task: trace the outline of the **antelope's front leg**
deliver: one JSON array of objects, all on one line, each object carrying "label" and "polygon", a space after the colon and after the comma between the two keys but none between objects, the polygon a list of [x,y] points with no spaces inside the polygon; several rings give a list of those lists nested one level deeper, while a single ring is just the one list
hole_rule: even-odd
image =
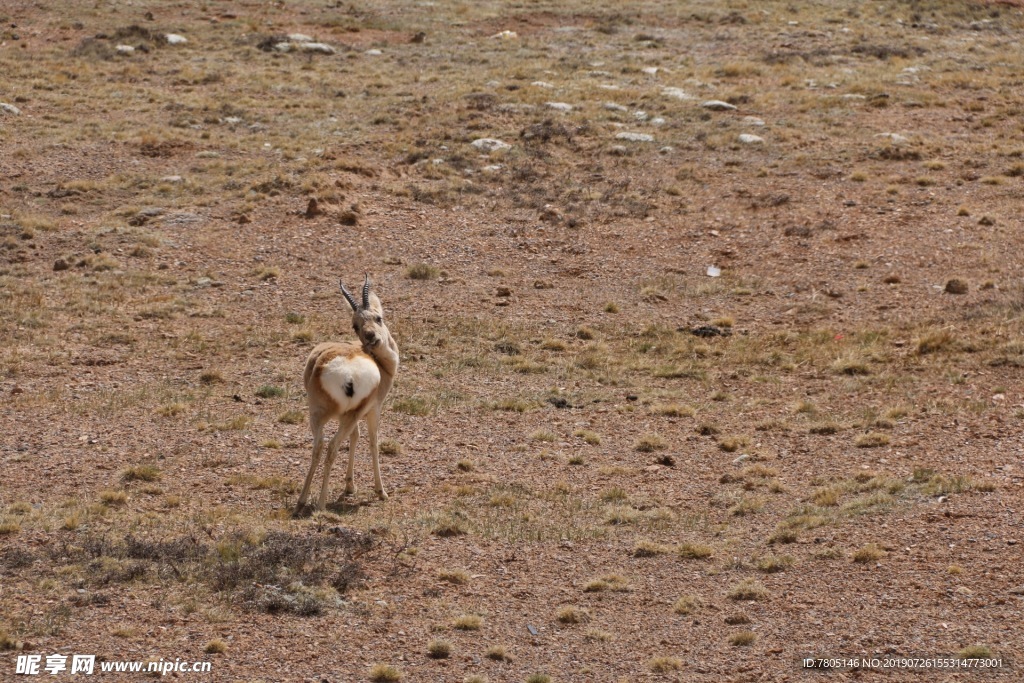
[{"label": "antelope's front leg", "polygon": [[345,481],[345,494],[353,494],[357,491],[354,482],[354,460],[359,433],[358,424],[353,430],[349,442],[349,453],[347,469]]},{"label": "antelope's front leg", "polygon": [[372,409],[366,418],[368,430],[373,469],[375,489],[380,500],[388,500],[388,495],[384,489],[381,476],[379,463],[378,440],[379,414]]}]

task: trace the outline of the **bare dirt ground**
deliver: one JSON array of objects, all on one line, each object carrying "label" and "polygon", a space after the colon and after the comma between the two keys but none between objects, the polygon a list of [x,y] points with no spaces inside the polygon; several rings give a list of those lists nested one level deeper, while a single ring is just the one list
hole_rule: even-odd
[{"label": "bare dirt ground", "polygon": [[[1023,286],[1020,260],[1024,17],[1013,3],[905,2],[350,3],[317,1],[172,3],[103,1],[0,4],[0,389],[0,680],[14,680],[18,655],[94,654],[101,660],[211,661],[212,672],[173,674],[185,681],[589,681],[1020,680],[1024,657]],[[403,356],[382,426],[385,503],[374,498],[365,441],[360,443],[356,495],[344,497],[338,464],[327,513],[290,517],[311,451],[300,372],[313,344],[349,334],[336,283],[355,285],[370,272]],[[1001,669],[802,670],[800,659],[811,657],[1001,658]],[[334,49],[323,55],[288,34],[303,34]],[[509,145],[488,151],[472,144],[486,137]]]}]

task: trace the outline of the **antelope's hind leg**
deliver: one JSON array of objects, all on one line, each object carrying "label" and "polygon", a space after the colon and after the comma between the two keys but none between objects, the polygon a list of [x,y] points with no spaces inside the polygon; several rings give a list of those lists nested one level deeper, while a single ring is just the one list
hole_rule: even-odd
[{"label": "antelope's hind leg", "polygon": [[323,482],[317,505],[317,509],[321,511],[325,509],[329,486],[330,476],[330,472],[335,460],[340,443],[349,438],[352,431],[357,426],[357,422],[353,419],[342,416],[339,420],[339,426],[337,432],[328,445],[328,451],[324,467]]},{"label": "antelope's hind leg", "polygon": [[313,434],[314,440],[311,464],[298,500],[294,515],[298,516],[305,507],[312,481],[319,464],[323,448],[323,423],[310,418],[313,425]]},{"label": "antelope's hind leg", "polygon": [[357,443],[359,435],[358,424],[353,430],[349,439],[349,453],[345,483],[345,494],[353,494],[357,491],[354,482],[354,462]]}]

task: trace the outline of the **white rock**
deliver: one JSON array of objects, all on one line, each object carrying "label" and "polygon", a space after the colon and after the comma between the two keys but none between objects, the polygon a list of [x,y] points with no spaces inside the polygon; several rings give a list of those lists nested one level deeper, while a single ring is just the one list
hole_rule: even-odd
[{"label": "white rock", "polygon": [[179,184],[184,182],[183,176],[177,175],[170,175],[170,176],[161,177],[160,181],[163,182],[175,184]]},{"label": "white rock", "polygon": [[661,126],[665,124],[666,120],[662,117],[655,117],[649,121],[650,124],[656,126]]},{"label": "white rock", "polygon": [[282,42],[274,44],[273,49],[279,52],[285,53],[290,52],[292,48],[292,44],[288,42]]},{"label": "white rock", "polygon": [[164,36],[167,43],[173,45],[178,45],[187,43],[189,41],[184,36],[177,34],[173,34],[169,33]]},{"label": "white rock", "polygon": [[296,47],[301,51],[322,54],[335,54],[335,48],[325,43],[307,42],[302,43],[298,43]]},{"label": "white rock", "polygon": [[753,126],[762,127],[766,124],[762,119],[752,116],[747,116],[742,119],[742,123]]},{"label": "white rock", "polygon": [[713,266],[708,266],[706,272],[709,277],[718,277],[722,274],[720,268]]},{"label": "white rock", "polygon": [[482,172],[490,174],[496,173],[502,169],[502,165],[498,164],[493,165],[488,165],[481,168]]},{"label": "white rock", "polygon": [[639,121],[646,121],[648,117],[647,112],[642,110],[638,110],[633,113],[634,118]]},{"label": "white rock", "polygon": [[882,134],[877,134],[873,137],[880,138],[886,138],[890,140],[894,145],[900,145],[905,144],[910,141],[908,138],[900,134],[894,133],[880,133]]},{"label": "white rock", "polygon": [[670,146],[663,146],[657,151],[661,154],[668,154],[674,151],[674,147]]},{"label": "white rock", "polygon": [[628,112],[628,107],[612,102],[605,102],[602,107],[607,110],[621,112]]},{"label": "white rock", "polygon": [[557,111],[566,112],[570,112],[573,110],[573,106],[567,103],[561,102],[546,102],[545,105],[546,107]]},{"label": "white rock", "polygon": [[13,115],[20,115],[20,109],[15,106],[11,104],[5,103],[0,103],[0,111],[4,111],[2,112]]},{"label": "white rock", "polygon": [[492,138],[480,138],[471,142],[471,146],[482,151],[490,152],[507,150],[511,148],[511,145],[503,141]]},{"label": "white rock", "polygon": [[313,42],[313,38],[307,35],[299,33],[288,34],[289,41],[296,42]]},{"label": "white rock", "polygon": [[736,106],[720,100],[709,100],[702,103],[700,107],[716,111],[728,111],[737,110]]},{"label": "white rock", "polygon": [[636,142],[653,142],[655,138],[651,135],[643,133],[627,132],[621,132],[615,135],[615,139]]},{"label": "white rock", "polygon": [[676,87],[667,87],[662,90],[662,95],[664,96],[682,100],[690,100],[695,98],[680,88]]},{"label": "white rock", "polygon": [[505,30],[491,36],[491,38],[508,40],[509,39],[514,39],[518,37],[516,32],[507,30]]},{"label": "white rock", "polygon": [[598,87],[605,90],[620,90],[620,86],[613,84],[600,84]]},{"label": "white rock", "polygon": [[764,142],[763,138],[759,136],[745,133],[738,135],[738,141],[744,144],[760,144]]},{"label": "white rock", "polygon": [[381,50],[377,49],[369,49],[364,52],[365,55],[372,56],[379,56],[383,54]]},{"label": "white rock", "polygon": [[236,124],[241,123],[242,119],[239,117],[227,117],[223,119],[223,122],[232,125]]},{"label": "white rock", "polygon": [[644,73],[650,75],[656,75],[659,70],[659,67],[645,67],[640,70]]},{"label": "white rock", "polygon": [[128,45],[118,45],[114,48],[118,54],[125,55],[132,55],[135,51],[135,47]]},{"label": "white rock", "polygon": [[555,87],[554,85],[548,82],[544,81],[535,81],[530,84],[535,87],[550,89]]},{"label": "white rock", "polygon": [[868,98],[862,94],[844,94],[841,99],[852,100],[865,100]]}]

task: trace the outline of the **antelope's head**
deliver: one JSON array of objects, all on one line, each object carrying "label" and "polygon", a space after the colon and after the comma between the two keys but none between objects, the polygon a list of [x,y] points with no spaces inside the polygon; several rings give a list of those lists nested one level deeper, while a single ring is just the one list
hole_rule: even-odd
[{"label": "antelope's head", "polygon": [[371,284],[367,274],[364,280],[361,301],[357,301],[341,282],[341,290],[353,313],[352,323],[353,329],[363,345],[368,350],[372,350],[388,341],[390,334],[384,323],[382,305],[376,294],[370,291]]}]

